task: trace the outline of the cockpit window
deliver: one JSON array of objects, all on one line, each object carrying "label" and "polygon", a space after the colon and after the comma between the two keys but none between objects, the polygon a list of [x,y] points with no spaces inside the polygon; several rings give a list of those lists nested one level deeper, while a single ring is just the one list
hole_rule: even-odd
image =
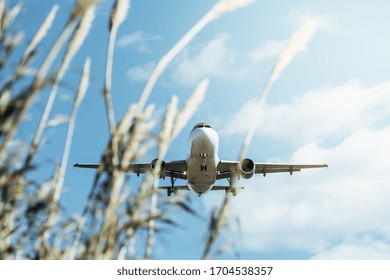
[{"label": "cockpit window", "polygon": [[192,130],[194,130],[198,128],[210,128],[214,129],[210,124],[204,123],[198,123],[197,126],[196,124]]}]

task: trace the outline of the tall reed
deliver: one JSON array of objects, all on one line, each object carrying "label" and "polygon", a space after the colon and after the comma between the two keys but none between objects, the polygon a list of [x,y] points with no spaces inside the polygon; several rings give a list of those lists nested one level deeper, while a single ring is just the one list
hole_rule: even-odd
[{"label": "tall reed", "polygon": [[[272,86],[280,76],[283,71],[297,54],[305,50],[307,45],[314,34],[318,25],[317,20],[310,20],[301,26],[291,37],[285,46],[278,55],[275,63],[268,79],[256,105],[255,113],[252,117],[250,124],[242,145],[238,158],[240,160],[244,159],[252,139],[260,117],[263,113],[264,107]],[[212,251],[213,244],[215,243],[222,230],[228,223],[227,214],[230,200],[228,194],[223,201],[218,211],[212,213],[210,219],[208,237],[203,254],[202,258],[205,259],[209,258]],[[231,184],[234,188],[235,186],[237,178],[233,176]]]},{"label": "tall reed", "polygon": [[[12,71],[10,78],[1,75],[0,118],[0,259],[110,259],[153,258],[154,247],[158,239],[159,228],[168,227],[174,230],[177,222],[166,215],[168,209],[175,207],[192,215],[198,215],[187,202],[187,197],[180,195],[168,198],[160,196],[156,190],[160,183],[153,178],[159,177],[159,167],[173,141],[185,127],[203,100],[209,84],[209,79],[202,80],[182,107],[178,107],[180,96],[173,96],[161,124],[154,117],[156,111],[154,105],[147,102],[158,79],[172,61],[195,36],[209,23],[226,13],[247,5],[253,1],[220,0],[162,57],[147,82],[136,104],[129,104],[127,112],[117,122],[112,97],[112,76],[115,70],[115,48],[117,32],[126,19],[130,4],[130,0],[116,0],[112,7],[110,16],[107,20],[109,36],[107,44],[106,64],[103,93],[109,133],[106,148],[101,152],[100,163],[81,214],[68,214],[61,204],[61,197],[66,176],[74,130],[78,125],[77,116],[91,76],[90,67],[95,62],[86,57],[78,88],[74,93],[74,102],[69,114],[67,132],[61,156],[53,155],[53,168],[44,180],[38,175],[45,160],[38,154],[44,143],[43,134],[48,125],[54,103],[69,70],[80,66],[74,58],[88,34],[94,30],[93,21],[98,0],[77,0],[62,29],[57,33],[51,26],[62,24],[58,15],[62,10],[60,4],[54,5],[26,46],[21,43],[21,32],[14,33],[22,5],[17,4],[10,8],[4,0],[0,0],[0,73]],[[145,177],[138,185],[131,184],[133,179],[125,173],[129,165],[151,149],[156,146],[159,160],[156,170]],[[17,133],[38,96],[44,100],[45,108],[42,115],[33,113],[38,125],[32,139],[20,139]],[[49,43],[49,37],[56,39],[46,54],[42,52],[40,45]],[[15,67],[8,62],[15,49],[20,56]],[[50,91],[46,101],[43,94],[47,87]]]}]

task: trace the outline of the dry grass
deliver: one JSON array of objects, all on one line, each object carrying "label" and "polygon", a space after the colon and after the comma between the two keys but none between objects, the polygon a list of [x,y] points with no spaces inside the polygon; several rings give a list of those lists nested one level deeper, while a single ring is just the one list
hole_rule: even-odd
[{"label": "dry grass", "polygon": [[[252,117],[250,124],[242,145],[238,159],[241,160],[245,158],[248,149],[253,137],[259,118],[260,118],[271,89],[274,84],[280,76],[283,71],[298,53],[306,49],[306,46],[315,32],[318,25],[317,20],[312,20],[307,22],[302,26],[292,35],[284,49],[279,54],[263,90],[260,95],[256,105],[256,109],[255,113]],[[208,259],[211,255],[216,256],[226,250],[223,247],[217,248],[212,255],[212,248],[223,229],[226,229],[230,221],[227,216],[229,207],[230,197],[226,196],[218,211],[212,212],[209,225],[209,231],[202,259]],[[236,177],[232,178],[233,188],[236,183],[237,178]]]},{"label": "dry grass", "polygon": [[[108,23],[109,37],[107,45],[106,67],[103,92],[111,138],[101,156],[101,167],[97,172],[82,213],[69,216],[60,204],[60,200],[75,127],[77,123],[77,114],[88,86],[90,65],[94,62],[86,58],[71,112],[68,119],[68,130],[61,161],[48,179],[44,180],[35,175],[44,161],[37,155],[43,143],[42,135],[48,126],[48,121],[62,81],[73,62],[73,58],[93,26],[96,0],[77,0],[61,32],[52,34],[51,26],[58,23],[57,15],[62,10],[58,5],[54,6],[25,47],[21,44],[23,32],[15,32],[13,23],[17,22],[22,4],[9,7],[4,0],[0,0],[0,72],[12,72],[11,77],[2,78],[0,85],[0,250],[0,259],[116,259],[151,258],[159,229],[168,226],[174,229],[177,223],[165,215],[167,208],[176,207],[191,214],[197,215],[187,203],[185,195],[170,198],[160,197],[156,191],[159,181],[152,178],[159,174],[148,174],[136,190],[128,187],[128,176],[119,169],[142,156],[154,143],[149,139],[157,139],[158,158],[164,158],[171,143],[184,127],[202,101],[208,86],[208,80],[202,81],[182,108],[178,108],[178,98],[174,96],[166,110],[158,135],[153,132],[157,122],[152,118],[155,106],[146,104],[157,80],[172,60],[194,37],[205,26],[222,15],[251,2],[221,0],[163,56],[146,84],[138,102],[130,105],[124,116],[117,124],[111,99],[112,76],[116,35],[130,8],[130,0],[117,0],[113,5]],[[49,96],[32,140],[18,139],[17,133],[34,101],[45,89],[49,89]],[[47,54],[40,52],[40,46],[50,32],[51,37],[57,38]],[[7,62],[17,48],[20,54],[19,63],[15,66]],[[140,244],[146,244],[142,254],[135,249]],[[35,57],[43,57],[42,64],[37,65]]]},{"label": "dry grass", "polygon": [[[93,26],[94,11],[98,2],[94,0],[80,0],[76,2],[67,22],[59,34],[51,35],[57,38],[47,55],[40,52],[39,46],[49,33],[60,8],[55,4],[24,50],[20,43],[23,33],[14,31],[12,24],[17,21],[21,6],[8,7],[4,0],[0,0],[0,72],[12,71],[11,77],[1,79],[0,87],[0,259],[119,259],[152,258],[158,230],[167,225],[175,230],[176,222],[165,215],[166,209],[176,207],[191,214],[197,215],[186,202],[186,197],[179,196],[164,198],[157,193],[159,169],[155,169],[154,174],[148,174],[138,188],[128,188],[128,176],[120,170],[147,152],[154,142],[149,139],[157,139],[158,159],[164,158],[171,143],[185,126],[203,99],[208,87],[208,79],[202,80],[182,108],[178,109],[178,97],[173,96],[166,110],[159,133],[152,132],[157,124],[153,117],[154,105],[147,105],[147,101],[157,81],[169,64],[178,54],[208,23],[229,12],[248,4],[253,1],[220,0],[163,56],[150,76],[137,104],[130,104],[123,118],[116,123],[114,109],[111,99],[112,76],[116,35],[130,8],[130,0],[117,0],[113,5],[108,23],[109,37],[107,44],[106,66],[103,91],[109,127],[110,138],[101,156],[101,167],[97,172],[82,213],[69,217],[59,204],[78,111],[88,86],[90,65],[94,62],[86,58],[78,89],[74,99],[73,108],[69,116],[68,127],[61,163],[47,180],[39,180],[35,175],[43,161],[36,156],[43,142],[42,135],[47,126],[50,113],[62,81],[72,62],[74,56]],[[302,50],[315,31],[315,23],[301,29],[294,35],[280,55],[258,102],[260,113],[272,85],[295,54]],[[232,248],[235,244],[225,243],[218,247],[216,242],[231,220],[227,216],[230,198],[226,196],[220,208],[211,213],[207,238],[202,258],[207,259]],[[36,98],[46,87],[51,90],[35,134],[30,141],[16,139],[16,132],[22,123],[26,114]],[[256,115],[244,141],[239,158],[244,158],[259,116]],[[15,66],[7,63],[16,48],[21,48],[19,63]],[[36,65],[34,57],[40,55],[44,57],[42,65]],[[144,249],[142,253],[135,249],[144,243]],[[62,46],[67,46],[61,58]],[[36,69],[32,78],[30,69]],[[24,89],[18,84],[28,84]]]}]

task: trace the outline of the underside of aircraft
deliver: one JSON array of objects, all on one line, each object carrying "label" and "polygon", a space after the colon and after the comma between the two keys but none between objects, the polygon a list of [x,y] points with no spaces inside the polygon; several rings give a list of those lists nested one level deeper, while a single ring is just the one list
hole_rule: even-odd
[{"label": "underside of aircraft", "polygon": [[[190,190],[199,195],[211,190],[224,190],[226,194],[231,193],[235,196],[237,191],[241,187],[237,187],[235,181],[240,178],[249,179],[256,174],[261,174],[265,176],[270,173],[276,173],[287,172],[291,175],[295,172],[301,171],[302,169],[327,167],[327,164],[295,164],[273,163],[265,163],[255,162],[251,159],[247,158],[237,161],[232,161],[220,160],[218,156],[218,150],[219,140],[218,135],[212,126],[206,123],[198,123],[192,130],[189,137],[189,150],[187,159],[175,161],[167,161],[155,159],[150,162],[134,163],[123,163],[117,166],[120,171],[137,174],[153,173],[156,177],[161,179],[170,178],[170,186],[164,186],[158,187],[166,190],[168,196],[174,194],[179,190]],[[83,164],[77,163],[73,167],[86,168],[92,168],[96,169],[100,168],[100,164]],[[215,185],[215,181],[226,179],[230,185],[224,186]],[[175,185],[177,179],[185,180],[188,183],[184,185]]]}]

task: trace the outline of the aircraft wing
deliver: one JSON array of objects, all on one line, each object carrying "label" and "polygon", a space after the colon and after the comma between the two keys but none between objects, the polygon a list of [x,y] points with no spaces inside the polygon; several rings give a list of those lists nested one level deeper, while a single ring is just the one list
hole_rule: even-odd
[{"label": "aircraft wing", "polygon": [[[182,179],[188,179],[186,174],[187,170],[187,165],[185,160],[180,160],[178,161],[169,161],[165,162],[165,176]],[[118,169],[123,172],[132,173],[139,175],[139,174],[152,173],[152,167],[150,162],[142,162],[140,163],[133,163],[125,165],[123,164],[118,165]],[[83,168],[87,168],[98,169],[102,166],[99,164],[91,164],[75,163],[73,167]],[[103,168],[104,171],[108,171],[107,170]]]},{"label": "aircraft wing", "polygon": [[[120,171],[125,172],[140,174],[151,172],[151,167],[150,162],[148,163],[144,162],[146,163],[140,163],[128,164],[127,166],[121,165],[117,166]],[[77,163],[73,165],[75,166],[73,167],[81,168],[85,168],[98,169],[102,166],[99,164],[89,164]],[[102,167],[104,171],[108,170],[103,167]]]},{"label": "aircraft wing", "polygon": [[301,169],[322,168],[327,167],[329,166],[325,164],[288,164],[266,163],[256,163],[255,170],[255,174],[263,174],[264,176],[268,173],[285,172],[289,172],[291,176],[292,172],[295,172],[301,171]]},{"label": "aircraft wing", "polygon": [[[269,173],[287,172],[291,174],[294,172],[302,171],[300,169],[319,168],[329,167],[325,164],[295,164],[273,163],[255,163],[255,167],[254,174],[263,174],[263,176]],[[232,175],[239,172],[239,161],[221,161],[217,168],[218,173],[217,175],[217,179],[229,178]]]}]

